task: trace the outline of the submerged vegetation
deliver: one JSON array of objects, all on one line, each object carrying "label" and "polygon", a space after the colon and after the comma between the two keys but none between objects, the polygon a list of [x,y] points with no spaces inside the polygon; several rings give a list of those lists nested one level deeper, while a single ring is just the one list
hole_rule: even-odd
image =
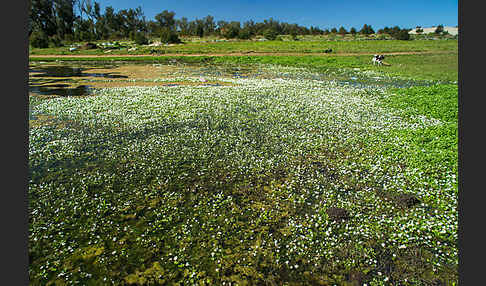
[{"label": "submerged vegetation", "polygon": [[[46,98],[30,97],[31,121],[29,132],[29,277],[32,284],[131,285],[156,285],[176,283],[191,285],[315,284],[320,285],[454,285],[457,281],[458,256],[457,251],[457,86],[453,75],[440,82],[438,73],[420,78],[426,81],[400,88],[381,83],[400,79],[376,71],[338,65],[333,69],[275,65],[275,61],[295,61],[291,58],[262,57],[267,63],[255,58],[212,58],[213,64],[244,64],[237,61],[257,61],[258,70],[244,76],[215,72],[205,74],[205,81],[225,84],[171,85],[94,88],[92,96]],[[172,75],[173,82],[200,82],[199,74]],[[363,85],[350,84],[362,78]],[[359,57],[341,60],[360,61]],[[153,82],[170,79],[152,78]],[[346,81],[335,80],[352,76]]]}]

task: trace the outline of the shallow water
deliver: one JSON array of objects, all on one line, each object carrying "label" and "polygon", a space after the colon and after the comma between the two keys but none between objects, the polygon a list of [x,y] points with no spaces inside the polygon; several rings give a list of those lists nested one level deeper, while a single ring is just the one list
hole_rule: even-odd
[{"label": "shallow water", "polygon": [[55,65],[49,64],[50,65],[37,64],[35,65],[31,65],[28,70],[29,74],[29,93],[40,95],[63,96],[84,96],[92,94],[92,86],[84,84],[75,85],[79,80],[91,77],[112,79],[119,78],[128,78],[128,76],[111,73],[112,72],[104,73],[88,72],[93,69],[106,68],[113,68],[117,66],[104,64],[102,65],[88,65],[78,64],[74,65],[70,64]]},{"label": "shallow water", "polygon": [[[114,78],[127,78],[127,76],[114,74],[110,73],[92,73],[86,72],[91,68],[74,66],[63,65],[61,66],[41,66],[33,68],[29,68],[29,73],[39,73],[30,76],[35,77],[91,77]],[[108,68],[113,66],[100,66],[103,68]]]},{"label": "shallow water", "polygon": [[59,84],[60,85],[40,86],[29,86],[29,92],[40,95],[53,95],[65,97],[70,96],[84,96],[92,94],[92,90],[93,90],[90,86],[86,85],[80,85],[74,88],[70,88],[69,85]]},{"label": "shallow water", "polygon": [[[272,71],[256,67],[241,65],[200,65],[174,64],[166,65],[147,63],[129,63],[117,62],[115,63],[84,63],[34,64],[29,67],[29,92],[36,95],[71,96],[84,96],[93,94],[93,81],[134,79],[141,80],[160,77],[183,76],[213,77],[248,78],[272,78],[295,79],[304,79],[326,81],[333,81],[339,84],[363,88],[369,87],[394,88],[406,88],[414,86],[427,86],[435,83],[430,81],[419,81],[388,77],[356,70],[349,70],[329,69],[325,71],[306,73],[287,72],[283,67],[281,71],[277,68]],[[219,86],[221,85],[207,82],[204,86]],[[177,86],[173,82],[170,86]]]}]

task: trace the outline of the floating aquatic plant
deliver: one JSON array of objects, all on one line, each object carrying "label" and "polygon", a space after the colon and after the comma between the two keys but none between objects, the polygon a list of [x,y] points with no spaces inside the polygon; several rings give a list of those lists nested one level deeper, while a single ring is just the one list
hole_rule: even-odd
[{"label": "floating aquatic plant", "polygon": [[[404,134],[449,126],[450,122],[418,112],[404,113],[399,109],[386,103],[394,94],[385,88],[342,85],[333,80],[310,79],[303,69],[288,69],[289,76],[261,78],[216,77],[206,76],[208,80],[235,83],[230,86],[174,86],[132,87],[97,89],[94,96],[58,98],[36,101],[32,108],[32,116],[49,116],[49,121],[31,125],[29,132],[29,234],[30,278],[33,284],[61,281],[70,284],[161,284],[176,281],[194,285],[200,282],[211,284],[275,281],[302,281],[326,283],[342,283],[353,270],[370,285],[381,285],[377,282],[422,284],[431,272],[444,279],[457,279],[457,185],[456,172],[448,161],[427,164],[414,142]],[[412,194],[417,204],[399,204],[402,194]],[[422,152],[439,152],[430,144]],[[195,76],[182,79],[197,81]]]}]

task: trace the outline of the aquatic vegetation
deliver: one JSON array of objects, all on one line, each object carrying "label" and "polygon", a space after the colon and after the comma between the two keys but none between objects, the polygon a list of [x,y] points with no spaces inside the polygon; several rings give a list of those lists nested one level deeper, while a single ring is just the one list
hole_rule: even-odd
[{"label": "aquatic vegetation", "polygon": [[[299,68],[266,67],[260,70],[267,76],[249,77],[206,75],[207,80],[232,84],[219,86],[197,85],[104,88],[95,90],[96,96],[34,99],[31,112],[33,117],[50,118],[42,124],[31,124],[29,131],[29,275],[33,285],[59,281],[69,284],[117,285],[135,283],[148,286],[179,281],[186,284],[258,284],[278,282],[296,282],[330,284],[356,283],[372,285],[428,285],[436,281],[457,281],[457,170],[449,154],[458,152],[447,142],[457,140],[457,125],[451,125],[454,114],[443,117],[428,109],[407,110],[396,95],[414,94],[414,88],[393,90],[378,86],[354,86],[327,79]],[[428,161],[420,154],[445,150],[447,160]],[[454,97],[454,85],[436,93]],[[422,134],[429,134],[431,144],[420,145],[415,141],[425,138]],[[172,80],[197,81],[197,76],[184,76]],[[434,85],[419,88],[427,92],[434,97]],[[454,108],[441,101],[436,101],[443,110]],[[63,128],[49,122],[63,122]],[[423,102],[435,102],[423,96]]]}]

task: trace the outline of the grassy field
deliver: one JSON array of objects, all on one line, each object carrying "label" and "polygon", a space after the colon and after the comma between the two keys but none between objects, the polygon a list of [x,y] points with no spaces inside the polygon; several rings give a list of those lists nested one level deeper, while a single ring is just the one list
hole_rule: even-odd
[{"label": "grassy field", "polygon": [[[360,41],[240,41],[218,42],[190,42],[183,44],[169,45],[157,47],[141,46],[137,45],[132,42],[120,42],[121,48],[113,50],[108,54],[147,54],[154,49],[157,53],[174,54],[216,54],[257,52],[258,53],[301,53],[305,54],[322,53],[329,48],[333,50],[332,54],[363,53],[371,54],[378,53],[409,52],[438,52],[457,53],[458,49],[458,44],[457,40],[416,40],[410,41],[388,40],[364,40]],[[89,55],[101,55],[108,51],[102,49],[69,51],[69,47],[61,47],[57,48],[41,49],[31,48],[30,55],[64,54],[67,55],[71,54],[76,55],[82,54]],[[130,48],[136,48],[136,50],[129,51]],[[102,44],[101,40],[98,44]]]},{"label": "grassy field", "polygon": [[[193,56],[189,57],[179,56],[160,56],[130,57],[116,56],[105,58],[97,58],[93,56],[81,57],[69,57],[60,59],[63,61],[74,62],[114,62],[118,61],[129,62],[137,62],[169,64],[175,61],[182,64],[226,65],[233,65],[250,66],[256,64],[269,64],[281,66],[296,67],[304,67],[323,72],[330,69],[343,68],[358,68],[364,70],[377,71],[385,73],[391,76],[396,76],[407,78],[457,82],[458,76],[458,56],[454,53],[449,53],[445,54],[415,55],[395,55],[389,56],[384,60],[392,66],[375,66],[371,65],[370,56],[296,56],[220,56],[216,57],[208,56]],[[32,60],[38,61],[55,62],[59,60],[59,58],[40,57]]]},{"label": "grassy field", "polygon": [[[151,78],[128,78],[134,82],[152,82],[160,85],[98,88],[92,96],[43,98],[30,95],[31,118],[29,132],[29,277],[32,285],[365,285],[458,285],[457,140],[457,47],[449,40],[424,42],[366,41],[362,47],[357,42],[329,43],[349,52],[430,49],[431,53],[422,55],[393,55],[385,59],[391,66],[372,66],[368,56],[242,56],[158,57],[136,58],[141,65],[179,65],[184,72],[151,72]],[[240,49],[223,45],[202,45],[204,51]],[[94,58],[63,58],[69,65]],[[292,43],[302,50],[312,49],[313,43]],[[280,42],[279,51],[291,49],[287,42]],[[262,42],[258,48],[265,49],[274,43]],[[113,57],[107,61],[136,59]]]}]

